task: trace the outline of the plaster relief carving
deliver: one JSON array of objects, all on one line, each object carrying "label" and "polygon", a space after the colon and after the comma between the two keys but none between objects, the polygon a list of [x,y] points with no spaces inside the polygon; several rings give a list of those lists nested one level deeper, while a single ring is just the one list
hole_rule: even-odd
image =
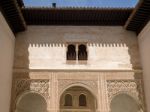
[{"label": "plaster relief carving", "polygon": [[88,80],[84,81],[86,80],[59,80],[58,83],[59,96],[61,96],[61,95],[65,89],[66,89],[72,86],[79,86],[84,87],[91,90],[92,93],[97,93],[98,91],[98,86],[97,81]]},{"label": "plaster relief carving", "polygon": [[139,105],[140,107],[141,105],[144,111],[144,98],[142,84],[142,80],[108,80],[107,82],[107,86],[108,94],[109,104],[110,104],[112,100],[115,96],[119,94],[124,93],[129,95],[135,99]]},{"label": "plaster relief carving", "polygon": [[27,91],[31,91],[36,92],[40,94],[44,97],[46,98],[44,99],[49,99],[50,95],[49,97],[49,80],[43,80],[35,79],[37,80],[22,79],[16,79],[15,82],[14,92],[15,98],[22,94],[23,92]]}]

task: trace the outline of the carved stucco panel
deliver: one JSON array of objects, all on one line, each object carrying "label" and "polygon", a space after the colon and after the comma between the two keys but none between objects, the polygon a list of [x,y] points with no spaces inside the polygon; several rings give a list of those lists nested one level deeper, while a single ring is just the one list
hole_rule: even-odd
[{"label": "carved stucco panel", "polygon": [[44,80],[46,79],[42,80],[36,79],[32,80],[28,79],[16,79],[15,82],[14,91],[15,95],[14,93],[15,96],[14,97],[16,98],[20,95],[26,91],[33,91],[38,93],[45,97],[45,99],[49,99],[50,98],[49,93],[49,88],[50,90],[49,85],[50,84],[49,80]]},{"label": "carved stucco panel", "polygon": [[88,86],[92,91],[92,93],[96,93],[94,94],[98,93],[98,82],[93,80],[58,80],[58,93],[60,97],[62,93],[66,88],[67,88],[73,85],[83,86],[84,84],[87,88]]},{"label": "carved stucco panel", "polygon": [[125,93],[131,96],[137,101],[140,106],[142,106],[143,110],[145,106],[144,105],[144,98],[142,84],[142,80],[108,80],[107,82],[107,86],[108,94],[109,104],[110,104],[113,98],[117,95],[121,93]]}]

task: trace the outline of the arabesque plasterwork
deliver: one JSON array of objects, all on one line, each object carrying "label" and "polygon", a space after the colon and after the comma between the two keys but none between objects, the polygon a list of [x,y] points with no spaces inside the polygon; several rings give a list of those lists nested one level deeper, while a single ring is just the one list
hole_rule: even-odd
[{"label": "arabesque plasterwork", "polygon": [[72,85],[83,86],[84,85],[90,88],[93,92],[93,93],[97,93],[98,91],[98,85],[97,81],[91,80],[66,80],[62,79],[64,80],[59,80],[58,82],[58,86],[59,90],[58,88],[59,97],[63,91],[64,90],[68,87]]},{"label": "arabesque plasterwork", "polygon": [[142,85],[142,80],[138,79],[136,80],[108,80],[107,82],[107,86],[108,94],[109,104],[111,103],[112,99],[116,96],[120,94],[127,94],[136,100],[140,107],[141,105],[143,110],[144,110],[144,97]]}]

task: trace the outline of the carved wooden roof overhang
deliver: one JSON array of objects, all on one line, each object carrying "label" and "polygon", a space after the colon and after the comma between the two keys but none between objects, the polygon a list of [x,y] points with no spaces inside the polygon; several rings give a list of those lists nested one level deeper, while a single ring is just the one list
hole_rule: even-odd
[{"label": "carved wooden roof overhang", "polygon": [[126,21],[130,15],[133,9],[125,9],[103,8],[99,9],[101,8],[22,8],[22,12],[26,22],[27,22],[28,25],[124,25]]},{"label": "carved wooden roof overhang", "polygon": [[148,22],[150,19],[150,0],[141,0],[137,5],[136,7],[130,16],[128,20],[129,21],[127,21],[125,26],[127,30],[135,31],[138,35],[140,33],[144,27]]},{"label": "carved wooden roof overhang", "polygon": [[136,7],[137,8],[77,8],[75,7],[71,8],[67,7],[62,8],[56,7],[57,8],[43,7],[39,8],[31,7],[25,7],[23,1],[21,0],[0,0],[0,8],[2,11],[13,32],[17,32],[25,30],[26,26],[26,24],[29,25],[106,25],[110,26],[119,25],[125,26],[126,29],[129,30],[137,32],[137,34],[139,33],[150,19],[150,0],[141,0]]},{"label": "carved wooden roof overhang", "polygon": [[24,19],[20,9],[19,8],[18,3],[14,0],[0,0],[0,9],[2,12],[4,16],[10,27],[14,33],[25,30],[26,27]]}]

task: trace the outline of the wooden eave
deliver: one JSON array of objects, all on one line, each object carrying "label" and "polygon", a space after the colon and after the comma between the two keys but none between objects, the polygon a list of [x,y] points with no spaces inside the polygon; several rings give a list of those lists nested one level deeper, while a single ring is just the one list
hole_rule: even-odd
[{"label": "wooden eave", "polygon": [[33,7],[25,7],[23,1],[21,0],[0,0],[0,8],[9,25],[14,33],[21,31],[24,31],[26,28],[26,24],[29,25],[96,25],[101,26],[99,25],[108,26],[124,26],[125,24],[125,28],[128,30],[135,31],[138,35],[140,32],[144,27],[150,19],[150,0],[141,0],[135,8],[87,8],[70,7],[62,8],[58,7],[54,8],[50,7],[41,7],[37,8]]},{"label": "wooden eave", "polygon": [[81,8],[41,8],[25,7],[27,8],[22,8],[22,12],[26,22],[29,25],[124,25],[126,21],[130,15],[133,10],[132,8],[123,9],[119,8]]},{"label": "wooden eave", "polygon": [[19,31],[24,31],[26,28],[26,24],[24,20],[24,18],[19,7],[17,2],[14,0],[0,0],[0,9],[2,12],[7,22],[14,33],[21,32]]},{"label": "wooden eave", "polygon": [[133,11],[125,25],[125,28],[128,30],[134,31],[138,34],[139,34],[148,22],[150,19],[150,0],[141,0],[137,5],[135,9]]}]

